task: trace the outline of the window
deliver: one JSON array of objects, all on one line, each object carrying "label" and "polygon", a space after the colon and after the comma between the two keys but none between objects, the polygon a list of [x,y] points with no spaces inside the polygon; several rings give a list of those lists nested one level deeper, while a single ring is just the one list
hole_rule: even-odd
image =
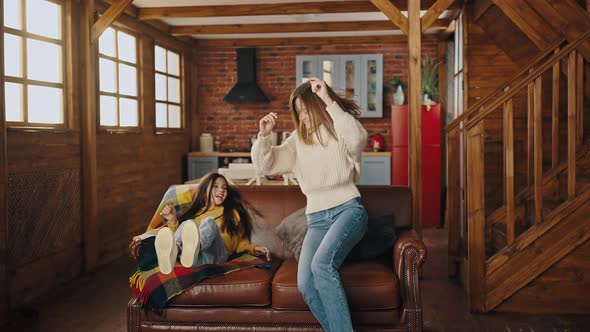
[{"label": "window", "polygon": [[156,45],[155,48],[155,74],[156,124],[156,128],[182,128],[181,77],[180,55],[177,53]]},{"label": "window", "polygon": [[137,41],[136,37],[117,28],[108,27],[99,39],[99,111],[100,126],[104,128],[126,128],[139,126],[138,91],[137,48]]},{"label": "window", "polygon": [[65,61],[65,47],[63,38],[64,32],[64,12],[63,5],[59,2],[44,0],[3,0],[4,18],[3,35],[4,49],[4,66],[6,123],[10,126],[62,128],[66,126],[65,119],[64,93]]}]

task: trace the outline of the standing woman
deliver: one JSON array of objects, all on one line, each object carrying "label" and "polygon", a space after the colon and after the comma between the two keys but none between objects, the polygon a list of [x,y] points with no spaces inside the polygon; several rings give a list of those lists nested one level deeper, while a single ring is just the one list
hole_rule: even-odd
[{"label": "standing woman", "polygon": [[353,101],[340,97],[323,81],[314,78],[296,88],[291,95],[289,106],[296,130],[279,146],[272,146],[269,136],[279,116],[273,111],[260,120],[258,138],[252,149],[253,162],[259,171],[268,175],[294,173],[307,200],[306,212],[308,225],[298,264],[298,288],[312,312],[326,331],[342,332],[353,330],[347,301],[338,270],[352,248],[361,240],[367,229],[367,213],[360,201],[360,194],[355,184],[360,175],[360,159],[367,137],[367,132],[355,117],[360,113],[358,105]]}]

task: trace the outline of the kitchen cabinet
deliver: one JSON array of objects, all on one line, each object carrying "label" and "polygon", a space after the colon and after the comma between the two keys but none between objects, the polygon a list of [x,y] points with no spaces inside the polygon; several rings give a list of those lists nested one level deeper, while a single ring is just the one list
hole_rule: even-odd
[{"label": "kitchen cabinet", "polygon": [[366,118],[378,118],[383,116],[382,108],[383,90],[383,58],[382,54],[368,54],[364,55],[301,55],[296,57],[296,84],[298,85],[305,82],[311,78],[316,77],[323,80],[337,92],[357,101],[361,109],[361,117]]},{"label": "kitchen cabinet", "polygon": [[197,156],[193,157],[189,156],[188,159],[188,180],[192,180],[203,176],[209,172],[217,171],[219,167],[219,161],[217,156]]},{"label": "kitchen cabinet", "polygon": [[391,174],[390,167],[391,169],[391,160],[390,156],[363,156],[361,159],[361,176],[357,184],[362,185],[388,185],[392,182],[390,178]]}]

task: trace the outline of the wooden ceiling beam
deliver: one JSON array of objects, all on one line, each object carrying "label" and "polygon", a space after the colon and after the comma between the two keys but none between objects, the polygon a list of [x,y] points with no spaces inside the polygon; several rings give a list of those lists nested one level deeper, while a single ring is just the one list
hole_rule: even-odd
[{"label": "wooden ceiling beam", "polygon": [[[511,0],[493,0],[491,1],[517,26],[535,45],[538,49],[543,50],[550,46],[551,42],[545,38],[546,34],[542,34],[538,29],[545,28],[549,28],[546,23],[542,19],[531,14],[523,16],[523,13],[526,14],[522,8],[515,9],[517,4]],[[538,19],[541,23],[535,21]],[[530,21],[534,19],[537,19],[532,22]]]},{"label": "wooden ceiling beam", "polygon": [[[329,2],[319,2],[293,3],[258,4],[240,5],[221,5],[199,6],[167,7],[162,7],[140,8],[137,17],[142,20],[147,19],[155,19],[179,17],[214,17],[270,15],[309,14],[338,13],[369,12],[373,12],[377,11],[374,5],[367,1]],[[407,10],[408,0],[394,0],[393,2],[387,1],[401,10]],[[424,9],[430,8],[437,0],[422,0],[420,5]]]},{"label": "wooden ceiling beam", "polygon": [[455,0],[438,0],[433,6],[429,8],[427,12],[422,16],[421,21],[421,32],[425,32],[438,18]]},{"label": "wooden ceiling beam", "polygon": [[[328,44],[332,45],[339,44],[380,44],[403,43],[407,43],[408,40],[406,35],[395,35],[391,36],[361,36],[339,37],[305,37],[283,38],[246,38],[242,39],[238,38],[224,39],[197,39],[197,47],[201,47],[205,48],[212,47],[234,47],[257,46],[281,46],[304,45],[323,45]],[[438,35],[434,34],[427,34],[423,36],[422,41],[438,41]]]},{"label": "wooden ceiling beam", "polygon": [[94,23],[91,29],[91,42],[95,42],[102,33],[120,16],[131,3],[134,0],[118,0],[113,2],[103,15]]},{"label": "wooden ceiling beam", "polygon": [[[139,12],[139,8],[132,4],[130,4],[125,8],[124,13],[132,17],[137,18]],[[105,5],[103,4],[111,5],[114,3],[118,1],[119,0],[95,0],[95,5],[98,10],[100,4],[101,5]]]},{"label": "wooden ceiling beam", "polygon": [[[368,31],[397,30],[393,24],[389,21],[352,21],[348,22],[322,22],[300,23],[270,24],[245,24],[223,25],[176,26],[171,28],[170,33],[175,36],[207,34],[232,34],[255,33],[285,33],[308,32],[347,31]],[[448,19],[440,19],[435,21],[431,28],[445,30],[452,21]]]},{"label": "wooden ceiling beam", "polygon": [[408,24],[408,20],[395,5],[388,0],[371,0],[371,3],[376,7],[383,13],[403,32],[407,35],[409,31]]}]

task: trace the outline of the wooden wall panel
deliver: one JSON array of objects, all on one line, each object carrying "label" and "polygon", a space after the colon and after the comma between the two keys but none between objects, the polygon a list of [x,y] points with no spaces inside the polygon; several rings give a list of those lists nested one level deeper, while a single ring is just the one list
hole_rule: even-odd
[{"label": "wooden wall panel", "polygon": [[480,26],[489,38],[510,57],[513,62],[521,66],[526,64],[537,54],[538,49],[526,35],[496,6],[492,5],[481,15],[476,23]]},{"label": "wooden wall panel", "polygon": [[590,291],[590,240],[586,242],[546,271],[535,280],[520,290],[497,308],[496,311],[517,312],[556,313],[575,313],[586,314],[590,313],[590,302],[588,298]]},{"label": "wooden wall panel", "polygon": [[[78,73],[71,70],[79,66],[69,63],[65,66],[68,71],[66,75],[65,106],[69,113],[66,119],[71,128],[64,131],[8,129],[6,135],[7,209],[8,218],[5,226],[10,237],[3,241],[7,247],[7,264],[10,307],[14,307],[27,302],[55,287],[80,275],[82,267],[82,258],[80,204],[80,137],[78,129],[79,114]],[[78,61],[77,23],[78,19],[77,15],[71,16],[79,9],[76,1],[65,1],[66,27],[64,32],[67,58],[74,62]]]},{"label": "wooden wall panel", "polygon": [[[516,72],[519,68],[502,49],[495,44],[478,24],[467,23],[468,49],[467,60],[469,70],[468,87],[469,105],[473,105],[510,79],[512,74]],[[496,112],[484,120],[485,149],[485,197],[486,215],[490,214],[503,203],[503,161],[502,139],[503,133],[502,126],[502,112],[500,108]],[[513,101],[514,117],[515,140],[518,141],[522,124],[521,118],[522,114],[523,97],[520,93]],[[518,160],[520,144],[515,141],[515,192],[520,187],[519,180],[519,164]]]},{"label": "wooden wall panel", "polygon": [[[4,194],[10,199],[8,209],[1,208],[2,213],[8,212],[7,222],[0,216],[0,298],[0,323],[4,320],[6,308],[27,304],[48,291],[81,275],[84,271],[84,250],[81,193],[81,138],[80,127],[81,113],[80,36],[79,32],[81,9],[79,1],[66,1],[67,75],[66,106],[73,114],[66,120],[71,122],[71,129],[59,131],[41,130],[4,129],[4,113],[0,113],[0,162],[7,165],[0,164],[0,205],[4,200]],[[99,211],[98,230],[100,264],[104,264],[124,254],[131,237],[143,231],[150,219],[165,190],[169,185],[182,182],[190,140],[191,116],[194,112],[192,98],[192,43],[185,43],[157,31],[152,27],[124,15],[121,19],[130,28],[139,32],[141,50],[138,54],[142,70],[139,88],[141,97],[140,108],[143,113],[143,131],[138,134],[109,134],[102,132],[97,133],[98,181],[98,207]],[[185,53],[186,59],[183,68],[187,84],[183,86],[183,96],[188,97],[184,105],[187,115],[186,132],[173,134],[156,134],[154,127],[153,56],[154,38],[167,47]],[[5,240],[7,226],[11,237]]]},{"label": "wooden wall panel", "polygon": [[185,78],[185,84],[183,94],[186,124],[185,132],[169,134],[157,134],[155,126],[154,57],[155,40],[146,34],[140,36],[140,45],[142,57],[140,79],[140,93],[143,97],[141,109],[143,110],[143,128],[140,134],[113,134],[106,132],[99,132],[97,139],[98,198],[99,264],[107,263],[123,254],[132,237],[143,232],[150,220],[165,191],[170,185],[182,183],[185,176],[186,155],[190,151],[191,141],[192,93],[193,89],[192,78],[192,56],[190,52],[184,54],[183,74]]},{"label": "wooden wall panel", "polygon": [[61,167],[39,169],[35,171],[10,173],[8,181],[8,212],[7,231],[10,236],[7,240],[8,250],[8,263],[11,268],[10,294],[11,306],[16,307],[33,299],[59,284],[71,279],[80,274],[82,270],[82,250],[80,204],[80,167],[68,168]]}]

